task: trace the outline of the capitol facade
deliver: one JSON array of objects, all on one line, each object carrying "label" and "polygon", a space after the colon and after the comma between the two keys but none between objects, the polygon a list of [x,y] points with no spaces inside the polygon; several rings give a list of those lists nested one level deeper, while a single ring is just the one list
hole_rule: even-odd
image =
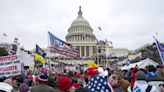
[{"label": "capitol facade", "polygon": [[94,53],[95,54],[97,53],[96,46],[97,41],[95,35],[93,34],[93,30],[88,21],[83,17],[81,7],[79,7],[78,16],[72,23],[68,30],[68,33],[65,38],[66,38],[66,42],[67,42],[73,45],[78,51],[78,57],[92,57]]}]

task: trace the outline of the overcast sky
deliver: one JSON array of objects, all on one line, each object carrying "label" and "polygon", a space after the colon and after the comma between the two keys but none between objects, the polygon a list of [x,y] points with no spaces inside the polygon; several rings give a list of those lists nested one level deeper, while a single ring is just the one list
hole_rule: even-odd
[{"label": "overcast sky", "polygon": [[[0,0],[0,40],[2,41],[3,32],[7,34],[7,37],[4,38],[3,41],[8,42],[13,42],[13,39],[16,37],[20,40],[20,45],[25,47],[27,49],[33,49],[37,43],[42,48],[47,47],[48,43],[48,36],[47,31],[51,32],[63,40],[65,40],[65,36],[68,32],[67,31],[71,24],[74,19],[76,19],[79,5],[81,5],[83,13],[84,18],[87,19],[94,31],[94,33],[99,40],[103,40],[107,39],[113,42],[114,47],[121,48],[127,48],[133,50],[138,48],[142,46],[147,43],[151,43],[154,41],[152,36],[156,33],[158,33],[158,38],[160,42],[164,42],[164,0]],[[102,31],[97,30],[99,25],[102,29]]]}]

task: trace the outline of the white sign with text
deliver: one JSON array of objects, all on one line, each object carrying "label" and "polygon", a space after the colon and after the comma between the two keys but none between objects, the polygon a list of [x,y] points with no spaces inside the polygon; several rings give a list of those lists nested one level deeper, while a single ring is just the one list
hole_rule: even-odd
[{"label": "white sign with text", "polygon": [[7,77],[11,76],[20,75],[21,73],[21,63],[18,55],[12,55],[10,56],[6,56],[0,57],[0,77],[6,76]]}]

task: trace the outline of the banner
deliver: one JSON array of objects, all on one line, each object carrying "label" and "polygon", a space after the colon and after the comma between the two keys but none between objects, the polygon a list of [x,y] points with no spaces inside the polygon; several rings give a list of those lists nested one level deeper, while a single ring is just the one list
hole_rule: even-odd
[{"label": "banner", "polygon": [[20,75],[21,73],[21,63],[19,57],[16,55],[10,55],[12,56],[8,56],[0,57],[0,77],[6,76],[7,77],[11,76]]},{"label": "banner", "polygon": [[50,39],[50,51],[53,52],[62,54],[68,56],[72,58],[75,58],[78,54],[77,50],[75,49],[77,48],[75,48],[70,44],[63,41],[54,35],[52,33],[48,32]]}]

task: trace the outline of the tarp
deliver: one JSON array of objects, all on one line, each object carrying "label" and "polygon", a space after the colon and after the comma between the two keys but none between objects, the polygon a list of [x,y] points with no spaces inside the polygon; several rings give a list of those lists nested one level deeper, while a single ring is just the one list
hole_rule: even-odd
[{"label": "tarp", "polygon": [[124,70],[128,70],[135,67],[136,65],[140,68],[144,68],[149,65],[154,65],[155,67],[159,64],[154,61],[148,58],[146,59],[145,59],[139,62],[135,63],[133,63],[127,66],[127,65],[122,67],[121,69]]}]

